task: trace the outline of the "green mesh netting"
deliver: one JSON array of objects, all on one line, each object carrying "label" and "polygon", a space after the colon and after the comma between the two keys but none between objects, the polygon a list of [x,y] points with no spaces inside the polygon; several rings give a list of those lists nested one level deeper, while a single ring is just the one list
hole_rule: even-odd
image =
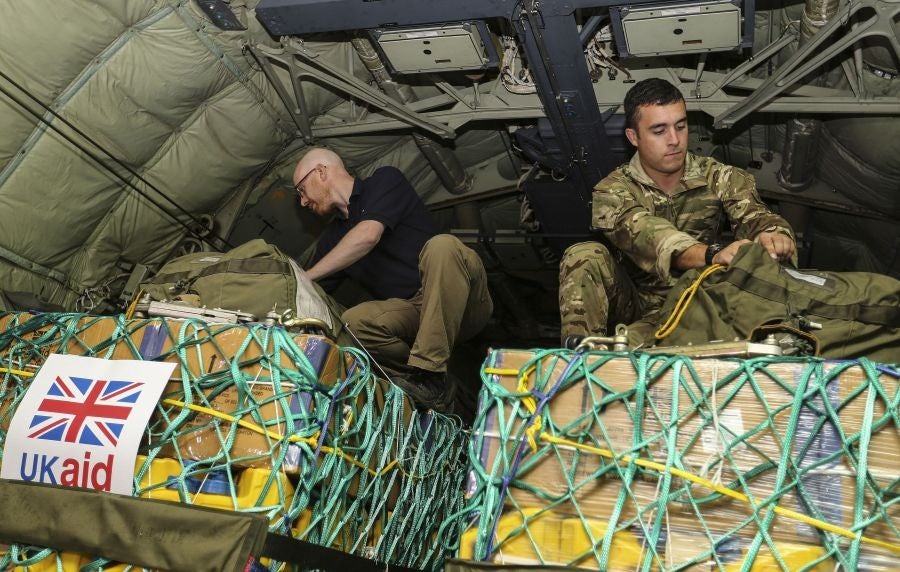
[{"label": "green mesh netting", "polygon": [[758,358],[721,360],[596,352],[585,354],[565,350],[492,352],[485,364],[481,405],[470,447],[471,473],[459,554],[462,559],[511,564],[563,565],[605,570],[900,570],[900,373],[897,368],[868,361],[827,362],[819,359]]},{"label": "green mesh netting", "polygon": [[[210,325],[196,320],[138,319],[62,314],[0,314],[0,460],[9,422],[32,376],[49,353],[67,353],[111,359],[151,359],[179,364],[150,423],[135,469],[134,495],[264,514],[270,519],[270,531],[388,563],[422,569],[439,567],[447,553],[440,540],[440,528],[452,514],[462,514],[462,483],[465,473],[465,437],[457,423],[448,417],[417,412],[398,388],[373,376],[367,358],[354,349],[338,348],[324,338],[255,325]],[[0,570],[125,570],[131,567],[86,554],[63,553],[39,547],[14,545],[0,548]],[[281,570],[283,564],[262,559],[253,570]]]}]

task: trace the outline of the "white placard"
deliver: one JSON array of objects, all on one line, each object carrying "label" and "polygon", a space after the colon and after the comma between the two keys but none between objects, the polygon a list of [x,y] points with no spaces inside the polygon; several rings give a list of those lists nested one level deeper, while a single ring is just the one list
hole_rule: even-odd
[{"label": "white placard", "polygon": [[783,266],[784,271],[795,279],[801,280],[820,287],[825,285],[827,281],[826,278],[812,274],[804,273]]},{"label": "white placard", "polygon": [[51,354],[35,376],[13,415],[4,448],[0,478],[88,488],[132,496],[134,467],[138,448],[152,413],[176,364],[133,360],[109,360],[69,355]]}]

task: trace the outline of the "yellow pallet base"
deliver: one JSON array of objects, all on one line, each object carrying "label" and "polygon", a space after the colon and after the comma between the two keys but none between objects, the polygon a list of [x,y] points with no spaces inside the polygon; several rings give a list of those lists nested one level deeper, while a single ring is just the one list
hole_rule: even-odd
[{"label": "yellow pallet base", "polygon": [[[241,510],[256,507],[276,507],[280,505],[285,511],[289,507],[294,495],[294,487],[283,472],[279,472],[275,480],[263,496],[263,488],[273,472],[268,469],[248,468],[241,471],[234,479],[234,498],[229,494],[194,493],[188,495],[188,503],[201,506],[229,510]],[[182,466],[176,459],[159,458],[152,461],[150,469],[146,472],[140,483],[142,489],[161,484],[182,473]],[[178,489],[159,487],[142,492],[141,497],[178,502],[182,502]],[[136,472],[144,463],[147,458],[139,455],[136,464]],[[284,501],[282,504],[280,490],[284,491]]]}]

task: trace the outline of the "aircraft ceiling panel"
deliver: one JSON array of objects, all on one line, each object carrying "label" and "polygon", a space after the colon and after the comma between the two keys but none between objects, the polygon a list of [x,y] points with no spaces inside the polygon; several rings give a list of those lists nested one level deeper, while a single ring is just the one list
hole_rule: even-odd
[{"label": "aircraft ceiling panel", "polygon": [[[18,81],[40,100],[50,102],[60,97],[91,63],[93,59],[108,49],[127,27],[158,17],[153,2],[140,1],[128,2],[61,3],[39,0],[24,3],[6,2],[0,4],[0,71]],[[0,139],[0,172],[5,168],[34,129],[34,118],[21,112],[6,96],[0,96],[0,125],[3,135]],[[4,81],[0,81],[0,86],[7,88],[11,87]]]},{"label": "aircraft ceiling panel", "polygon": [[[196,16],[189,7],[155,3],[145,10],[137,22],[122,22],[101,7],[67,15],[76,23],[62,26],[58,38],[44,38],[43,52],[67,71],[50,74],[57,85],[43,85],[43,68],[26,65],[1,67],[13,82],[2,80],[0,85],[50,122],[50,128],[3,96],[0,110],[3,124],[13,127],[0,138],[7,155],[16,149],[0,174],[0,206],[17,216],[6,220],[0,231],[1,266],[35,267],[39,276],[66,283],[74,290],[98,286],[113,273],[119,260],[134,262],[162,258],[169,253],[162,249],[184,234],[183,223],[192,215],[212,212],[273,156],[294,131],[270,84],[250,70],[250,64],[242,57],[238,38],[232,38],[233,46],[222,48],[193,25]],[[5,3],[4,25],[12,23],[34,35],[52,15],[49,3],[38,13],[32,4],[18,13]],[[2,62],[33,62],[29,43],[2,42]],[[61,118],[37,106],[31,96],[50,106]],[[27,287],[34,280],[24,279],[1,287]],[[71,303],[75,294],[69,291],[58,302]],[[81,150],[52,129],[61,129]],[[63,120],[70,122],[85,135],[76,134]],[[138,191],[127,186],[123,179],[137,183]],[[120,178],[91,158],[96,157]],[[116,158],[111,160],[95,143]]]}]

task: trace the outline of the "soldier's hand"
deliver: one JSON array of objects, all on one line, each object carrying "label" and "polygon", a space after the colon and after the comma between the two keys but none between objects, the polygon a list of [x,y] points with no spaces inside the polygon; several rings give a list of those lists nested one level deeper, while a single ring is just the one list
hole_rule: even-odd
[{"label": "soldier's hand", "polygon": [[792,239],[788,236],[784,234],[776,232],[763,232],[755,237],[755,242],[763,246],[773,259],[781,261],[790,261],[795,251],[795,245]]},{"label": "soldier's hand", "polygon": [[743,239],[732,242],[716,254],[713,258],[712,262],[715,264],[720,264],[725,266],[729,266],[736,255],[740,247],[751,242],[746,239]]}]

